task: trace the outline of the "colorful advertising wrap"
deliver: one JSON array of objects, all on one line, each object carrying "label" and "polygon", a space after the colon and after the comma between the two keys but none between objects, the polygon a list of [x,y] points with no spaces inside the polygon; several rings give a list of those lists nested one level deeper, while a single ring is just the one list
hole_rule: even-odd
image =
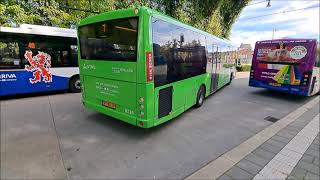
[{"label": "colorful advertising wrap", "polygon": [[312,68],[314,63],[314,58],[313,53],[315,46],[315,40],[301,40],[297,39],[293,40],[288,39],[284,40],[277,40],[261,41],[256,43],[254,55],[252,63],[253,68],[252,72],[251,72],[253,76],[250,80],[250,86],[260,87],[275,88],[286,91],[301,91],[301,86],[307,86],[309,82],[306,80],[312,72]]},{"label": "colorful advertising wrap", "polygon": [[30,83],[35,84],[33,83],[41,82],[41,79],[46,83],[52,82],[52,75],[50,71],[51,63],[51,57],[49,54],[42,52],[39,51],[37,55],[36,56],[32,56],[32,52],[30,51],[26,51],[25,55],[24,55],[30,64],[31,65],[25,65],[25,70],[30,71],[28,72],[33,72],[33,78],[31,78],[29,79]]}]

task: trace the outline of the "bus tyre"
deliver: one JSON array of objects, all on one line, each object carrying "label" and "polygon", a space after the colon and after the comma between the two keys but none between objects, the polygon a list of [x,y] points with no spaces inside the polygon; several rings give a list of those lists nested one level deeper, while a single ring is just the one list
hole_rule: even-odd
[{"label": "bus tyre", "polygon": [[200,87],[197,94],[197,98],[195,106],[196,108],[201,107],[204,101],[205,97],[205,88],[203,85],[201,86]]},{"label": "bus tyre", "polygon": [[81,92],[81,87],[80,80],[79,76],[75,76],[71,78],[69,82],[69,88],[71,92],[77,93]]}]

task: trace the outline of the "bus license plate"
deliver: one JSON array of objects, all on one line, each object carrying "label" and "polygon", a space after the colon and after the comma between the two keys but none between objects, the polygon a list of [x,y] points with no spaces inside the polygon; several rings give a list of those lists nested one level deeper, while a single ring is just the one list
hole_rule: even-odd
[{"label": "bus license plate", "polygon": [[276,83],[270,83],[271,86],[279,87],[283,85],[282,84]]},{"label": "bus license plate", "polygon": [[102,105],[106,107],[113,108],[111,109],[116,109],[116,105],[117,104],[106,101],[102,101]]}]

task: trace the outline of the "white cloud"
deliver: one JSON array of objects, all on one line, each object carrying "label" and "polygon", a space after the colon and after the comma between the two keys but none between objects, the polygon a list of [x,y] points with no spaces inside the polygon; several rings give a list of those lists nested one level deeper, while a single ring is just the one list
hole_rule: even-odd
[{"label": "white cloud", "polygon": [[[231,34],[230,40],[236,44],[246,43],[250,43],[254,47],[255,42],[261,40],[271,39],[272,37],[273,29],[277,29],[274,34],[274,38],[282,38],[286,37],[295,38],[315,38],[319,39],[319,1],[278,1],[272,0],[272,8],[267,8],[264,3],[248,6],[244,9],[238,20],[234,25]],[[258,18],[250,19],[248,18],[269,14],[297,9],[307,8],[305,7],[318,6],[315,8],[298,11],[291,12],[272,15]]]}]

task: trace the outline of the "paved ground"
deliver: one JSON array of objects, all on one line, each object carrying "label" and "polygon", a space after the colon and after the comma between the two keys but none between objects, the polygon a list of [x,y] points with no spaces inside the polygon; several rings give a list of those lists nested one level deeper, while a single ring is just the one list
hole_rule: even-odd
[{"label": "paved ground", "polygon": [[313,142],[309,147],[293,170],[288,178],[289,179],[295,180],[297,179],[318,180],[319,178],[319,132],[316,138],[315,138]]},{"label": "paved ground", "polygon": [[120,178],[126,179],[147,178],[184,178],[271,124],[272,123],[263,119],[268,116],[281,118],[313,98],[296,97],[291,95],[248,87],[248,79],[243,78],[236,80],[231,84],[207,99],[201,109],[192,109],[175,119],[158,127],[147,130],[134,127],[98,113],[87,110],[83,108],[79,94],[62,94],[34,97],[12,99],[1,101],[1,178],[50,179],[64,178],[75,179],[103,179],[107,177],[111,179]]},{"label": "paved ground", "polygon": [[236,75],[235,79],[236,77],[236,79],[245,78],[249,78],[250,73],[248,72],[237,72]]},{"label": "paved ground", "polygon": [[[293,179],[295,180],[300,179],[315,180],[319,179],[319,112],[319,102],[313,108],[304,113],[298,118],[287,126],[279,131],[278,133],[262,144],[252,152],[246,156],[235,165],[218,178],[218,180],[245,179]],[[315,133],[314,136],[309,135],[305,136],[301,140],[299,137],[304,130],[310,133]],[[314,121],[318,121],[316,124],[311,124],[311,129],[305,129],[307,125],[311,123],[312,119]],[[297,143],[293,146],[290,146],[290,142],[292,145],[296,139]],[[282,173],[277,174],[278,171]]]}]

